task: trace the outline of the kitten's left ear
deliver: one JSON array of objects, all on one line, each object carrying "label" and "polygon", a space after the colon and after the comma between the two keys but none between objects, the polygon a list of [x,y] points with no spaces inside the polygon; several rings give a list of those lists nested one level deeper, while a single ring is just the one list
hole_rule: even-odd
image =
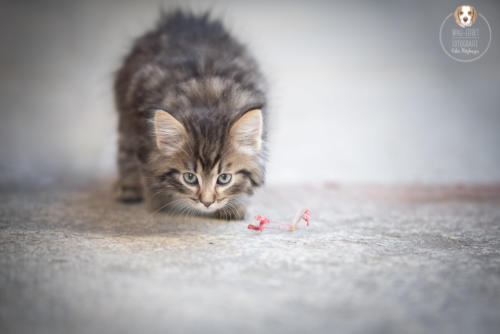
[{"label": "kitten's left ear", "polygon": [[183,125],[168,112],[158,109],[160,110],[155,110],[153,119],[154,127],[154,133],[156,145],[158,149],[168,155],[170,155],[182,149],[186,136],[186,131]]},{"label": "kitten's left ear", "polygon": [[263,121],[261,109],[254,109],[247,112],[236,121],[232,126],[230,132],[231,137],[236,149],[243,153],[251,155],[259,153],[262,143]]}]

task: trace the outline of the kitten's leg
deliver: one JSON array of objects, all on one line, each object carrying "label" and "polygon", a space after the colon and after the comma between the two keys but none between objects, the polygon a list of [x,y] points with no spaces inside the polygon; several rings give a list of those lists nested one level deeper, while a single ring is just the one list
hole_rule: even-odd
[{"label": "kitten's leg", "polygon": [[218,219],[231,220],[242,220],[245,218],[246,214],[246,207],[244,204],[238,203],[239,204],[234,204],[230,207],[224,208],[215,212],[214,216]]},{"label": "kitten's leg", "polygon": [[137,158],[136,157],[135,146],[130,138],[120,131],[118,150],[118,164],[119,178],[115,186],[115,198],[120,201],[127,202],[134,202],[141,201],[143,198],[142,188]]}]

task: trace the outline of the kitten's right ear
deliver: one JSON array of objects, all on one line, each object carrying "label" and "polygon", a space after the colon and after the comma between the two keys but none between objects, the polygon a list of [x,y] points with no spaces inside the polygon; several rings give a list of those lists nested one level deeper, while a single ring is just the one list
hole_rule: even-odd
[{"label": "kitten's right ear", "polygon": [[154,126],[154,133],[156,145],[158,149],[167,155],[170,155],[182,149],[182,146],[186,138],[186,131],[183,125],[169,113],[163,110],[159,109],[154,111],[154,116],[153,120]]}]

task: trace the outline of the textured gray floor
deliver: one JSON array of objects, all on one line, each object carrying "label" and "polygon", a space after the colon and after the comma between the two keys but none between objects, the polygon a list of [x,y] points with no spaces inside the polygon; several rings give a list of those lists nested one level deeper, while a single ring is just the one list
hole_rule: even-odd
[{"label": "textured gray floor", "polygon": [[292,232],[267,232],[260,234],[246,229],[248,222],[228,222],[168,217],[162,214],[152,216],[140,205],[127,206],[115,203],[108,197],[106,185],[85,188],[31,189],[2,188],[0,196],[0,333],[139,333],[192,332],[239,333],[271,331],[276,333],[323,332],[371,333],[499,333],[500,326],[500,188],[360,188],[331,186],[313,187],[272,187],[257,194],[250,209],[251,214],[260,213],[286,221],[300,205],[310,206],[314,216],[311,226]]}]

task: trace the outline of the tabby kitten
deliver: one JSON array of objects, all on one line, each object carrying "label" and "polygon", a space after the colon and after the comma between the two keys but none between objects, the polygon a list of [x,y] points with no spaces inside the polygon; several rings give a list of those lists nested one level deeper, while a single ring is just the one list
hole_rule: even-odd
[{"label": "tabby kitten", "polygon": [[130,53],[117,73],[115,84],[115,97],[119,115],[119,151],[118,156],[119,178],[116,187],[116,199],[127,202],[145,199],[151,209],[156,211],[165,210],[172,213],[205,215],[229,219],[243,219],[245,211],[244,198],[264,182],[264,146],[266,134],[266,103],[265,84],[256,62],[243,45],[230,36],[221,23],[210,19],[207,14],[200,16],[178,12],[163,14],[157,27],[136,40]]}]

